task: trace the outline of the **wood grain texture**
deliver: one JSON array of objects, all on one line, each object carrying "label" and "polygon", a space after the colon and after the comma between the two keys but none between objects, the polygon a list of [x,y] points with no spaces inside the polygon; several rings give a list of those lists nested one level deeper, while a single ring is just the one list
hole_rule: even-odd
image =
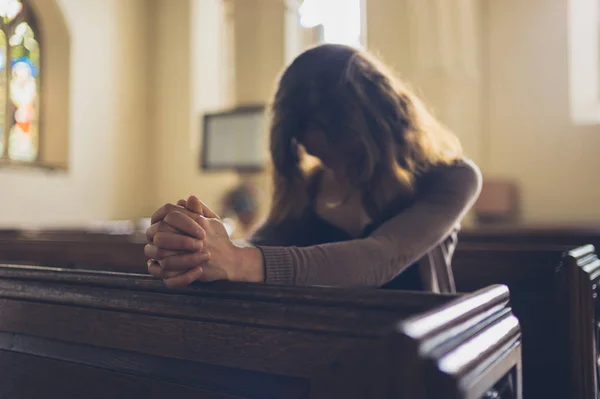
[{"label": "wood grain texture", "polygon": [[135,398],[162,399],[167,398],[190,399],[240,399],[245,397],[195,389],[177,384],[166,383],[154,380],[74,363],[9,351],[0,350],[0,368],[4,374],[0,382],[0,398],[37,399],[43,398],[52,399],[82,398],[91,399],[131,399]]},{"label": "wood grain texture", "polygon": [[[45,375],[30,374],[29,384],[43,386],[52,397],[73,397],[87,388],[94,391],[94,397],[159,397],[159,391],[168,397],[249,398],[387,398],[395,392],[396,397],[413,398],[416,392],[432,384],[447,384],[448,395],[431,394],[428,398],[463,397],[488,391],[516,370],[520,360],[520,334],[517,328],[503,333],[479,348],[481,355],[467,360],[459,356],[464,366],[449,379],[443,365],[462,345],[473,346],[477,339],[503,320],[511,317],[507,288],[498,286],[464,296],[370,290],[286,287],[227,283],[194,286],[180,290],[167,290],[156,282],[141,276],[2,265],[0,269],[0,364],[11,364],[10,377],[17,381],[30,370],[45,370]],[[6,393],[19,398],[33,397],[30,386],[0,385],[0,397]],[[397,379],[406,379],[411,369],[431,369],[398,391]],[[422,324],[436,327],[422,336],[408,335]],[[424,350],[410,352],[405,350],[403,342]],[[66,374],[78,379],[70,385]],[[120,387],[118,392],[103,384]],[[517,387],[510,397],[519,397]],[[470,382],[476,374],[479,384]]]},{"label": "wood grain texture", "polygon": [[489,243],[522,244],[555,245],[582,246],[590,244],[600,248],[600,224],[576,225],[561,224],[547,225],[505,224],[507,225],[492,225],[463,229],[459,235],[459,241],[463,243]]},{"label": "wood grain texture", "polygon": [[92,239],[88,236],[83,236],[78,239],[73,238],[30,238],[0,239],[0,262],[40,265],[78,269],[105,270],[134,273],[147,273],[146,259],[144,255],[144,242],[114,239],[106,240]]},{"label": "wood grain texture", "polygon": [[570,390],[575,397],[598,397],[600,392],[598,386],[598,361],[600,357],[599,339],[600,311],[598,300],[598,288],[600,284],[600,261],[591,245],[567,252],[561,264],[558,273],[563,294],[563,318],[569,322],[562,324],[566,341],[571,345],[566,350],[566,355],[569,360],[570,368]]},{"label": "wood grain texture", "polygon": [[[595,282],[598,273],[578,264],[591,264],[591,259],[595,259],[594,250],[590,245],[573,251],[573,246],[547,243],[537,244],[537,239],[521,242],[513,238],[504,240],[460,243],[457,249],[453,263],[455,277],[459,291],[469,291],[493,284],[505,284],[511,289],[511,305],[521,324],[524,342],[523,355],[524,397],[590,397],[590,387],[595,386],[596,365],[592,358],[596,356],[594,322],[598,319],[595,309]],[[586,385],[586,395],[580,395]]]},{"label": "wood grain texture", "polygon": [[[518,321],[507,306],[509,300],[508,291],[505,286],[488,287],[485,297],[481,295],[475,296],[467,295],[453,302],[452,307],[444,305],[433,314],[427,312],[410,318],[400,324],[399,329],[402,333],[395,342],[396,351],[403,353],[420,353],[423,361],[396,381],[395,389],[398,394],[414,380],[423,379],[437,382],[423,385],[421,390],[413,392],[415,398],[451,397],[456,398],[479,398],[495,394],[501,390],[505,392],[505,397],[522,398],[521,363],[521,335]],[[446,313],[446,323],[440,323],[439,315]],[[510,381],[510,387],[506,388],[506,380]]]}]

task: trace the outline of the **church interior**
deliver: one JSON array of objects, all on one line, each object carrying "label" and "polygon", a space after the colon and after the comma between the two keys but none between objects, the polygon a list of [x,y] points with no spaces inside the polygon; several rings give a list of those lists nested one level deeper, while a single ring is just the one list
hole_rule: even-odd
[{"label": "church interior", "polygon": [[[0,371],[0,397],[11,399],[56,398],[525,398],[590,399],[600,397],[600,262],[595,254],[600,243],[600,82],[600,3],[596,0],[0,0]],[[417,291],[322,284],[269,284],[269,270],[260,283],[203,280],[175,289],[150,276],[146,244],[159,209],[194,195],[217,214],[232,243],[241,243],[268,217],[275,180],[269,150],[269,110],[281,73],[304,51],[326,43],[344,45],[376,56],[420,97],[436,118],[459,138],[466,157],[481,169],[481,190],[461,221],[450,250],[443,252],[450,274],[429,258],[434,288]],[[292,249],[285,261],[300,265],[304,253]],[[266,265],[271,256],[260,247]]]}]

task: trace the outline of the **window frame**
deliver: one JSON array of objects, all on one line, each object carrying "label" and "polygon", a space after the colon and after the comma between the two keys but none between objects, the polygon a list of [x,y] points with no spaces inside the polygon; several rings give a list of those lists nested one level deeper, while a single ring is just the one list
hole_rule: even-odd
[{"label": "window frame", "polygon": [[[0,156],[0,165],[31,166],[45,167],[41,160],[43,138],[42,129],[42,102],[43,56],[44,52],[43,47],[43,40],[40,28],[37,14],[28,0],[20,0],[22,8],[19,14],[11,21],[6,25],[0,20],[0,30],[3,30],[6,36],[6,57],[5,76],[6,82],[4,95],[6,100],[5,119],[4,133],[2,137],[4,151]],[[10,94],[10,88],[12,67],[10,67],[10,37],[16,27],[23,22],[27,23],[33,31],[35,39],[39,47],[39,65],[37,83],[37,119],[38,137],[37,154],[35,158],[30,161],[18,160],[10,158],[9,153],[9,137],[12,124],[14,111],[12,109]]]},{"label": "window frame", "polygon": [[[358,48],[362,49],[366,49],[366,25],[367,21],[366,14],[366,0],[358,0],[359,5],[360,19],[360,30],[358,40]],[[313,29],[318,26],[321,26],[321,34],[323,36],[318,44],[332,43],[324,39],[324,33],[325,25],[320,24],[313,27],[302,27],[305,29]]]},{"label": "window frame", "polygon": [[600,124],[600,0],[569,0],[568,21],[568,40],[570,116],[573,123],[579,125],[593,125]]}]

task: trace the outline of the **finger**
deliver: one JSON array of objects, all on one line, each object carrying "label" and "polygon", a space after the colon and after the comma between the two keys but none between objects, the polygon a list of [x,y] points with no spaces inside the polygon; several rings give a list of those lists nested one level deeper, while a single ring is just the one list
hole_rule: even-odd
[{"label": "finger", "polygon": [[[170,226],[190,236],[194,237],[198,239],[202,239],[206,237],[205,231],[198,223],[196,220],[182,213],[178,212],[172,212],[165,217],[164,221]],[[201,216],[197,216],[198,219]]]},{"label": "finger", "polygon": [[159,262],[151,258],[147,263],[149,273],[154,277],[158,279],[162,279],[171,278],[182,274],[185,272],[179,271],[168,271],[163,268],[162,267]]},{"label": "finger", "polygon": [[195,253],[173,255],[165,258],[160,261],[160,265],[164,271],[180,271],[192,269],[210,260],[210,253],[204,252],[193,252]]},{"label": "finger", "polygon": [[204,243],[203,241],[183,234],[178,233],[174,233],[158,232],[154,237],[153,244],[160,248],[168,250],[183,251],[197,251],[202,250]]},{"label": "finger", "polygon": [[147,258],[152,259],[161,260],[167,257],[180,254],[181,252],[167,250],[162,248],[160,248],[153,244],[147,244],[144,248],[144,253]]},{"label": "finger", "polygon": [[180,199],[179,201],[178,199],[177,205],[185,208],[186,206],[187,208],[187,201],[184,199]]},{"label": "finger", "polygon": [[146,237],[149,243],[152,243],[154,239],[154,236],[159,232],[177,233],[178,232],[176,228],[171,226],[167,223],[164,221],[160,221],[150,226],[146,231]]},{"label": "finger", "polygon": [[159,264],[159,263],[152,259],[147,262],[148,271],[150,275],[157,279],[164,279],[165,277],[162,269]]},{"label": "finger", "polygon": [[197,267],[187,272],[174,277],[168,278],[164,280],[165,284],[170,288],[184,287],[190,284],[198,279],[202,276],[203,272],[203,267]]},{"label": "finger", "polygon": [[196,281],[205,282],[211,282],[218,281],[229,280],[227,273],[222,269],[212,266],[214,265],[206,264],[203,268],[204,272],[196,279]]},{"label": "finger", "polygon": [[189,210],[185,207],[173,204],[167,203],[158,209],[151,217],[151,224],[154,224],[158,222],[163,220],[169,213],[174,212],[180,212],[186,214],[192,218],[197,214]]},{"label": "finger", "polygon": [[167,271],[163,269],[163,279],[171,278],[182,274],[186,272],[179,271]]},{"label": "finger", "polygon": [[196,196],[193,195],[188,198],[187,203],[187,209],[192,212],[197,213],[207,218],[214,218],[219,219],[219,216],[214,212],[207,206],[199,200]]}]

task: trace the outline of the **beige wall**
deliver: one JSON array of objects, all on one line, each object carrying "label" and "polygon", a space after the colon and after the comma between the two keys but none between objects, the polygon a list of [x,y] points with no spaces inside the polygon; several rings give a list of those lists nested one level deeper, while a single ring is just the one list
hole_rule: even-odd
[{"label": "beige wall", "polygon": [[40,116],[42,136],[40,146],[40,160],[46,164],[54,167],[67,168],[69,163],[70,81],[71,72],[70,41],[69,30],[64,16],[58,3],[54,1],[34,0],[30,2],[39,16],[43,16],[42,21],[38,20],[38,34],[42,34],[42,56],[41,101],[42,107]]},{"label": "beige wall", "polygon": [[468,157],[481,163],[482,105],[483,83],[481,48],[481,0],[399,0],[395,1],[383,0],[367,0],[367,48],[381,59],[422,98],[429,109],[452,130],[459,136]]},{"label": "beige wall", "polygon": [[487,22],[485,47],[487,54],[487,125],[484,132],[483,166],[487,176],[505,176],[517,178],[522,186],[524,198],[524,217],[530,221],[600,221],[600,185],[597,180],[600,170],[600,126],[574,126],[569,117],[567,25],[567,0],[485,0]]},{"label": "beige wall", "polygon": [[[201,142],[201,116],[205,111],[218,109],[231,104],[232,93],[228,83],[222,4],[220,0],[53,0],[36,0],[46,31],[58,24],[69,37],[58,40],[48,40],[46,52],[64,60],[60,47],[70,40],[70,83],[61,86],[70,102],[68,111],[51,109],[45,111],[68,116],[68,144],[55,145],[55,154],[67,149],[68,171],[51,171],[29,168],[0,168],[0,185],[3,189],[0,211],[0,226],[82,225],[97,220],[147,217],[158,206],[193,193],[198,195],[211,206],[218,209],[221,195],[239,181],[235,173],[201,173],[198,156]],[[57,100],[60,93],[47,89],[50,100]],[[55,14],[48,14],[48,4],[54,7]],[[50,127],[55,130],[61,125],[51,122]],[[56,102],[47,101],[55,108]]]},{"label": "beige wall", "polygon": [[[55,100],[45,112],[56,116],[59,101],[69,101],[68,130],[57,117],[50,125],[55,134],[69,134],[68,156],[69,166],[67,173],[18,168],[0,168],[1,205],[0,226],[69,224],[77,225],[100,219],[135,218],[147,215],[160,204],[194,193],[218,210],[221,194],[239,181],[234,173],[203,173],[198,169],[202,112],[234,104],[235,94],[227,49],[228,41],[222,0],[34,0],[38,8],[44,8],[42,25],[47,34],[59,38],[46,43],[46,51],[52,54],[55,70],[68,70],[68,78],[52,79],[52,85],[44,90]],[[483,52],[482,61],[482,124],[478,134],[466,130],[471,119],[468,114],[450,121],[459,132],[470,155],[479,162],[487,176],[516,177],[523,186],[525,218],[530,221],[583,221],[600,219],[600,187],[593,185],[600,163],[596,153],[600,145],[600,126],[574,126],[569,119],[567,57],[567,0],[481,0]],[[417,76],[410,55],[416,50],[407,37],[411,22],[393,15],[410,15],[401,1],[369,0],[367,43],[404,75],[413,75],[427,83],[433,80],[422,74]],[[447,114],[454,109],[447,93],[454,86],[474,101],[478,83],[466,92],[460,78],[445,81],[442,90],[425,83],[426,96]],[[64,65],[66,47],[71,52],[67,69]],[[71,46],[60,47],[66,40]]]},{"label": "beige wall", "polygon": [[[600,146],[600,126],[575,126],[569,117],[568,26],[568,0],[450,0],[367,0],[367,33],[368,47],[377,53],[415,86],[440,118],[454,130],[461,139],[468,155],[478,162],[487,177],[505,177],[517,179],[522,189],[524,220],[528,222],[590,222],[600,220],[600,186],[595,181],[600,169],[600,158],[596,154]],[[468,35],[461,39],[468,21],[475,22],[471,28],[481,40],[471,41]],[[478,73],[463,73],[475,69],[463,67],[470,64],[477,65]]]},{"label": "beige wall", "polygon": [[[111,218],[135,218],[145,216],[154,209],[154,198],[148,188],[151,183],[150,166],[152,159],[148,156],[152,143],[150,129],[150,121],[153,92],[150,87],[154,65],[151,61],[155,43],[148,39],[153,29],[150,19],[152,10],[152,2],[147,0],[121,0],[116,2],[119,11],[115,16],[115,32],[118,38],[113,44],[116,48],[117,59],[113,61],[117,70],[115,94],[112,106],[116,113],[115,140],[118,146],[115,150],[113,170],[115,192],[112,198]],[[102,168],[100,163],[96,168]]]},{"label": "beige wall", "polygon": [[[144,0],[55,0],[65,21],[53,20],[53,14],[42,14],[42,25],[49,29],[55,24],[65,24],[70,34],[70,87],[67,88],[70,102],[68,131],[69,135],[69,168],[67,172],[50,172],[37,169],[0,168],[1,205],[0,210],[0,226],[25,225],[80,224],[90,221],[124,216],[135,217],[149,212],[143,175],[150,158],[138,156],[144,145],[146,107],[142,96],[145,62],[135,48],[142,40],[142,31],[135,28],[144,26]],[[65,44],[47,40],[48,52],[58,51],[49,47]],[[37,0],[42,6],[52,0]],[[51,96],[46,102],[52,102]]]},{"label": "beige wall", "polygon": [[237,176],[231,172],[202,173],[199,168],[199,154],[201,139],[201,114],[208,110],[214,110],[227,105],[227,93],[224,75],[228,72],[223,66],[222,38],[223,18],[221,0],[157,0],[154,17],[155,35],[152,39],[156,47],[153,62],[157,71],[154,77],[153,134],[155,144],[152,154],[152,183],[148,191],[154,195],[153,203],[156,207],[165,202],[172,202],[194,193],[210,206],[218,209],[221,194],[236,183]]},{"label": "beige wall", "polygon": [[[211,0],[156,0],[153,25],[156,29],[152,41],[157,44],[153,62],[157,70],[154,74],[153,130],[155,163],[151,166],[155,206],[195,194],[216,211],[220,212],[221,198],[224,193],[238,184],[240,178],[235,172],[204,172],[199,169],[203,113],[242,104],[264,102],[273,92],[274,80],[284,64],[286,32],[283,18],[286,14],[282,2],[258,2]],[[262,214],[266,212],[269,199],[269,179],[264,175],[251,177],[261,192]],[[234,22],[237,29],[231,29]]]}]

